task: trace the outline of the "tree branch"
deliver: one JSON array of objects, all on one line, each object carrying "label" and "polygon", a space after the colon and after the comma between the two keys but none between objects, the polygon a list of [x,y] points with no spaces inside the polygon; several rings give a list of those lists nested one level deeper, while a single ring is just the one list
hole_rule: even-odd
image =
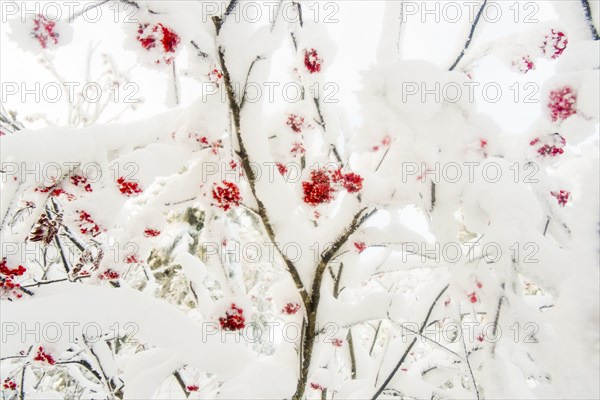
[{"label": "tree branch", "polygon": [[[309,300],[308,294],[306,290],[295,265],[283,252],[277,243],[275,233],[270,221],[265,207],[258,195],[256,189],[256,176],[251,166],[249,156],[244,144],[241,131],[241,117],[240,113],[241,109],[236,100],[230,74],[227,67],[223,48],[219,45],[218,52],[220,65],[229,102],[229,106],[232,116],[235,133],[239,148],[239,154],[243,168],[253,196],[257,204],[258,210],[258,214],[269,238],[274,244],[282,258],[302,298],[305,307],[308,306]],[[218,33],[222,24],[222,20],[216,16],[212,18]]]},{"label": "tree branch", "polygon": [[307,381],[312,357],[313,348],[317,334],[316,330],[317,312],[320,300],[320,291],[325,270],[328,264],[336,254],[345,244],[353,233],[371,216],[378,210],[376,208],[365,214],[366,206],[356,213],[348,227],[344,231],[335,241],[330,248],[321,255],[321,259],[315,269],[315,276],[313,280],[310,299],[307,309],[307,323],[302,346],[302,366],[295,394],[293,395],[293,399],[298,400],[302,399]]},{"label": "tree branch", "polygon": [[[395,375],[398,370],[403,363],[415,344],[418,338],[414,338],[390,374],[383,383],[374,395],[371,400],[376,400],[386,388]],[[444,293],[448,289],[449,285],[446,285],[439,293],[431,305],[418,333],[422,335],[422,334],[432,313],[435,306]]]},{"label": "tree branch", "polygon": [[600,37],[596,28],[594,24],[593,17],[591,12],[591,8],[588,0],[581,0],[582,6],[583,7],[586,20],[588,26],[590,30],[592,37],[594,41],[600,40]]},{"label": "tree branch", "polygon": [[467,39],[464,47],[459,55],[452,65],[449,69],[449,71],[453,71],[459,63],[465,54],[466,50],[468,49],[470,45],[476,28],[479,22],[481,16],[484,10],[488,0],[484,0],[482,5],[471,27],[470,32]]},{"label": "tree branch", "polygon": [[189,397],[189,393],[183,380],[179,371],[175,371],[173,374],[173,375],[177,381],[185,395],[186,399],[187,398]]}]

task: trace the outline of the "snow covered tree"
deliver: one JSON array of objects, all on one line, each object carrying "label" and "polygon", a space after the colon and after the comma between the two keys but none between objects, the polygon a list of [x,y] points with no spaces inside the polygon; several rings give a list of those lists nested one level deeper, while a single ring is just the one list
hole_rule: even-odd
[{"label": "snow covered tree", "polygon": [[[4,399],[51,398],[79,399],[230,398],[410,399],[597,398],[599,361],[598,178],[599,67],[598,1],[530,2],[359,2],[352,20],[349,2],[278,1],[118,1],[2,4],[3,45],[18,43],[20,60],[3,52],[2,63],[20,63],[50,76],[50,84],[35,86],[33,114],[12,108],[14,97],[31,106],[26,85],[9,76],[2,76],[1,149],[2,165],[0,299],[2,326],[0,375]],[[356,113],[348,107],[336,71],[351,69],[332,34],[332,24],[343,31],[374,30],[380,39],[362,76]],[[165,109],[143,108],[151,100],[138,93],[137,77],[150,75],[154,95]],[[83,67],[82,77],[65,76],[67,65]],[[513,110],[538,110],[530,124]],[[368,57],[367,50],[355,45],[350,59]],[[515,83],[502,92],[501,78]],[[505,76],[485,83],[486,74]],[[97,51],[105,34],[107,51]],[[63,57],[71,46],[77,59]]]}]

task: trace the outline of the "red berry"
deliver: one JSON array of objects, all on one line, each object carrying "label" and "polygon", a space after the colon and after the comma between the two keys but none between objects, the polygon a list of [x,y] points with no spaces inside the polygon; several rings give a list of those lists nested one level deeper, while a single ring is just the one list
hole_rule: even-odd
[{"label": "red berry", "polygon": [[119,177],[117,181],[119,187],[119,191],[123,194],[127,196],[135,196],[143,192],[142,191],[142,190],[137,182],[130,181],[126,181],[124,177]]},{"label": "red berry", "polygon": [[245,326],[245,318],[243,315],[243,310],[232,303],[229,310],[226,312],[225,317],[220,317],[219,320],[222,329],[229,331],[234,331],[243,329]]},{"label": "red berry", "polygon": [[367,247],[367,245],[363,242],[354,242],[354,245],[357,250],[359,254],[363,252]]},{"label": "red berry", "polygon": [[550,116],[553,122],[560,120],[564,120],[577,113],[575,106],[577,96],[571,87],[566,86],[550,92],[548,107],[550,111]]},{"label": "red berry", "polygon": [[557,192],[553,191],[552,190],[551,195],[557,199],[558,203],[561,207],[563,207],[568,203],[571,193],[565,190],[560,190]]},{"label": "red berry", "polygon": [[545,35],[543,43],[540,47],[542,52],[542,54],[546,56],[546,58],[555,59],[561,56],[568,44],[568,39],[564,32],[551,29],[549,34]]},{"label": "red berry", "polygon": [[323,61],[319,57],[317,51],[313,48],[310,50],[305,50],[304,63],[306,67],[311,74],[321,71],[321,65]]},{"label": "red berry", "polygon": [[287,303],[282,310],[282,312],[289,315],[293,315],[297,313],[300,310],[301,306],[297,303]]},{"label": "red berry", "polygon": [[160,235],[161,232],[158,230],[150,228],[146,228],[148,229],[145,229],[144,234],[146,237],[155,237],[159,235]]},{"label": "red berry", "polygon": [[304,202],[312,206],[316,206],[323,203],[327,203],[333,200],[333,194],[335,190],[331,185],[331,180],[328,174],[325,170],[311,171],[311,180],[307,182],[302,182],[302,186],[304,194]]},{"label": "red berry", "polygon": [[299,133],[301,132],[304,125],[304,117],[296,115],[297,114],[290,114],[288,117],[287,124],[294,132]]},{"label": "red berry", "polygon": [[56,23],[47,19],[46,17],[41,14],[37,14],[34,19],[34,28],[32,32],[32,36],[37,39],[44,50],[49,42],[56,44],[58,43],[58,34],[54,31]]},{"label": "red berry", "polygon": [[217,201],[217,206],[227,212],[233,206],[239,206],[241,199],[240,191],[238,187],[235,183],[227,181],[222,181],[222,185],[218,185],[214,184],[215,186],[212,191],[212,196],[215,201]]}]

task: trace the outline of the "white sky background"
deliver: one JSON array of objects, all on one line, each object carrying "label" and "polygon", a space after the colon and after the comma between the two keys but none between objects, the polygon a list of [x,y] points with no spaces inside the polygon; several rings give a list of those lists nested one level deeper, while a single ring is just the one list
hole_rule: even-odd
[{"label": "white sky background", "polygon": [[[121,117],[121,121],[144,118],[166,109],[164,100],[167,95],[165,74],[140,64],[134,52],[123,48],[124,30],[114,22],[114,12],[107,4],[102,7],[102,19],[96,23],[88,23],[81,17],[73,24],[75,34],[72,43],[51,52],[58,71],[66,81],[83,81],[87,53],[90,45],[98,46],[92,64],[99,61],[98,55],[103,52],[110,54],[122,69],[130,71],[130,80],[138,84],[144,102],[137,111],[127,113]],[[354,91],[360,87],[360,72],[367,69],[374,61],[381,32],[382,19],[385,8],[385,1],[348,0],[338,2],[339,10],[332,17],[340,22],[324,24],[338,47],[335,59],[331,61],[326,80],[337,82],[341,88],[337,97],[350,120],[359,123],[359,108]],[[452,2],[462,6],[463,19],[454,23],[441,21],[436,23],[434,15],[406,15],[401,40],[403,59],[426,59],[444,67],[451,64],[465,40],[465,22],[469,12],[465,1]],[[480,110],[487,113],[509,132],[523,132],[539,115],[542,107],[538,104],[513,103],[509,87],[516,82],[524,83],[532,81],[541,83],[554,72],[551,63],[540,60],[536,70],[524,75],[515,73],[492,56],[482,60],[474,78],[483,84],[494,81],[499,83],[504,91],[500,103],[479,102]],[[1,25],[0,76],[1,82],[16,82],[30,88],[37,82],[43,84],[56,81],[37,61],[38,57],[22,50],[7,37],[7,27],[4,16]],[[480,22],[473,45],[514,32],[528,25],[514,23],[514,11],[507,9],[516,2],[502,0],[503,14],[499,22],[494,23]],[[42,101],[37,105],[30,95],[24,105],[18,96],[10,96],[4,104],[9,110],[17,110],[22,117],[33,113],[46,113],[53,119],[60,115],[64,117],[66,106],[62,100],[55,104]],[[189,104],[197,95],[198,91],[192,80],[182,78],[182,106]],[[549,1],[536,2],[540,7],[535,15],[540,21],[557,18]],[[452,17],[456,9],[449,7],[443,2],[438,2],[438,6]],[[180,54],[177,59],[178,70],[185,69],[186,54]],[[334,9],[320,7],[322,19]],[[522,9],[521,20],[529,10]],[[421,23],[420,18],[426,18],[426,23]],[[28,7],[35,7],[30,0]],[[95,17],[90,10],[90,18]]]}]

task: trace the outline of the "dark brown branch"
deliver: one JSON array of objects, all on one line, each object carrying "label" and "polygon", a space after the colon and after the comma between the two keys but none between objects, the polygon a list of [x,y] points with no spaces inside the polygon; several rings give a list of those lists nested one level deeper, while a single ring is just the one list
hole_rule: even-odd
[{"label": "dark brown branch", "polygon": [[377,172],[381,166],[383,162],[388,154],[390,150],[391,146],[389,146],[386,150],[378,164],[375,170],[375,172]]},{"label": "dark brown branch", "polygon": [[296,5],[298,13],[300,27],[303,27],[303,18],[301,4],[298,2],[293,1],[292,4]]},{"label": "dark brown branch", "polygon": [[323,115],[322,114],[318,97],[313,97],[313,101],[315,105],[319,118],[320,119],[315,121],[324,129],[322,130],[326,130],[326,126]]},{"label": "dark brown branch", "polygon": [[185,395],[186,399],[187,398],[189,397],[189,393],[183,380],[178,370],[173,373],[173,375],[177,381]]},{"label": "dark brown branch", "polygon": [[231,14],[231,12],[233,12],[238,2],[238,0],[231,0],[226,10],[224,15],[227,16]]},{"label": "dark brown branch", "polygon": [[449,69],[449,71],[453,71],[459,63],[465,54],[466,50],[468,49],[470,45],[477,26],[487,3],[487,0],[484,0],[482,5],[471,27],[470,32],[467,39],[464,47],[459,55],[452,65]]},{"label": "dark brown branch", "polygon": [[109,378],[104,369],[101,362],[99,357],[93,349],[93,343],[88,342],[88,341],[84,334],[82,337],[85,344],[90,353],[95,359],[100,371],[101,380],[106,386],[106,387],[113,397],[122,398],[117,396],[114,390],[114,385],[113,381]]},{"label": "dark brown branch", "polygon": [[349,328],[347,336],[348,345],[350,357],[351,365],[351,378],[352,380],[356,379],[357,370],[356,367],[356,360],[354,348],[354,343],[352,333],[352,328]]},{"label": "dark brown branch", "polygon": [[[75,13],[71,16],[68,18],[68,22],[71,23],[77,18],[85,14],[89,11],[93,9],[101,6],[110,1],[111,0],[104,0],[99,3],[96,3],[84,8],[80,11]],[[138,8],[140,7],[136,5]]]},{"label": "dark brown branch", "polygon": [[24,386],[25,376],[25,371],[28,365],[28,363],[26,363],[23,367],[21,373],[21,378],[20,387],[19,398],[20,400],[24,400],[25,398]]},{"label": "dark brown branch", "polygon": [[430,208],[430,212],[432,212],[434,210],[436,202],[436,185],[432,180],[430,188],[431,201]]},{"label": "dark brown branch", "polygon": [[240,108],[243,108],[244,105],[246,100],[247,91],[247,87],[250,76],[251,73],[256,62],[260,60],[264,60],[264,57],[263,57],[259,55],[252,61],[248,70],[245,83],[244,86],[242,97],[240,105]]},{"label": "dark brown branch", "polygon": [[546,221],[543,233],[543,236],[546,236],[547,230],[549,226],[550,220],[551,219],[550,216],[548,216]]},{"label": "dark brown branch", "polygon": [[[296,267],[293,263],[283,252],[277,243],[275,233],[268,216],[266,208],[258,196],[256,188],[256,176],[254,171],[251,167],[249,156],[244,144],[241,131],[241,117],[240,113],[241,109],[236,100],[230,74],[225,61],[225,56],[223,48],[219,46],[218,50],[220,66],[223,73],[224,82],[229,102],[229,106],[232,116],[235,133],[239,148],[239,152],[241,163],[253,196],[257,204],[258,209],[257,211],[269,238],[274,244],[282,258],[302,298],[305,308],[308,304],[309,300],[308,294],[301,279]],[[222,22],[218,17],[213,17],[213,22],[219,32]]]},{"label": "dark brown branch", "polygon": [[207,58],[208,56],[208,54],[202,51],[197,43],[193,40],[190,41],[190,42],[192,46],[196,49],[197,55],[202,58]]},{"label": "dark brown branch", "polygon": [[343,263],[340,263],[340,265],[337,276],[335,279],[334,288],[334,297],[337,299],[339,295],[339,286],[343,269]]},{"label": "dark brown branch", "polygon": [[280,0],[278,6],[277,5],[277,10],[273,19],[270,30],[272,32],[275,26],[278,19],[280,13],[283,0]]},{"label": "dark brown branch", "polygon": [[76,360],[72,361],[65,361],[57,362],[56,365],[77,364],[82,366],[90,372],[101,383],[102,383],[102,377],[99,372],[94,369],[87,361],[83,360]]},{"label": "dark brown branch", "polygon": [[320,291],[325,270],[328,264],[336,254],[346,243],[352,234],[371,216],[378,210],[375,209],[365,214],[366,208],[364,208],[355,214],[350,224],[328,249],[321,255],[321,259],[315,269],[315,276],[312,283],[311,294],[307,309],[307,323],[302,346],[302,366],[295,394],[293,395],[293,399],[298,400],[302,399],[307,381],[312,357],[313,348],[317,334],[316,328],[317,312],[320,300]]},{"label": "dark brown branch", "polygon": [[591,35],[594,41],[600,40],[600,37],[594,23],[591,10],[590,5],[588,0],[581,0],[582,6],[584,10],[586,21],[591,33]]},{"label": "dark brown branch", "polygon": [[[496,338],[501,309],[503,304],[504,296],[501,296],[498,301],[497,309],[493,324],[493,332],[494,338]],[[492,355],[494,355],[497,341],[495,341],[492,346]],[[502,284],[503,290],[504,288],[504,284]]]},{"label": "dark brown branch", "polygon": [[382,322],[383,321],[379,321],[378,325],[375,332],[372,344],[371,345],[369,352],[369,356],[371,356],[379,333]]},{"label": "dark brown branch", "polygon": [[[58,235],[54,235],[54,240],[60,252],[62,262],[65,270],[68,276],[70,272],[71,268],[61,241]],[[57,205],[52,198],[53,209],[54,207],[54,213],[58,215],[59,213],[59,209]],[[47,204],[46,209],[48,217],[50,219],[51,212],[50,208]]]}]

